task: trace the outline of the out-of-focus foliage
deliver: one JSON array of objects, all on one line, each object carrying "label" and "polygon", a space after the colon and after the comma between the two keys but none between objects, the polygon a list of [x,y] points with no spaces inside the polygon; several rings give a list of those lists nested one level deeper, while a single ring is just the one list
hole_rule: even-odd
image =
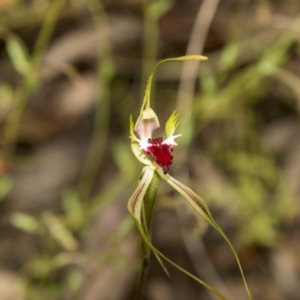
[{"label": "out-of-focus foliage", "polygon": [[[132,230],[133,224],[126,211],[126,202],[138,178],[140,167],[130,152],[128,115],[138,116],[144,82],[157,59],[184,55],[196,15],[201,8],[199,1],[77,0],[44,0],[22,1],[6,0],[0,2],[0,227],[0,282],[10,282],[6,299],[121,299],[130,299],[139,259],[136,250],[138,242]],[[300,94],[299,1],[289,0],[284,2],[243,0],[239,1],[220,1],[204,46],[204,53],[210,60],[200,66],[197,78],[187,78],[197,81],[188,128],[183,115],[177,131],[188,137],[188,145],[176,147],[172,171],[188,183],[208,202],[215,216],[240,250],[246,271],[259,276],[250,280],[250,288],[262,299],[297,299],[299,260],[296,255],[299,243],[295,237],[299,229],[299,191],[300,161],[299,116]],[[177,220],[172,214],[178,202],[163,184],[155,215],[153,235],[159,248],[179,257],[186,255],[185,264],[196,257],[198,265],[205,266],[205,255],[183,254],[188,247],[178,236]],[[171,64],[158,70],[153,102],[163,121],[175,109],[181,66]],[[233,281],[232,261],[209,230],[204,237],[211,260],[227,286],[238,291],[239,285]],[[169,283],[161,279],[154,266],[150,275],[148,299],[161,299],[160,286],[165,290],[164,300],[174,299]],[[175,277],[173,283],[187,299],[206,298],[204,293]],[[201,234],[194,227],[188,231],[194,244],[201,243]],[[267,260],[261,258],[261,249],[269,255]],[[207,282],[214,282],[216,276],[208,275]],[[185,98],[178,103],[178,107],[185,107]],[[189,268],[197,270],[196,262]]]}]

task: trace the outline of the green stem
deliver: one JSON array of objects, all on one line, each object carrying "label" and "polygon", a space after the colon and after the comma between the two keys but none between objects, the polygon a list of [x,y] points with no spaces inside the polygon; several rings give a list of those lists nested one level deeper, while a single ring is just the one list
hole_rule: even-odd
[{"label": "green stem", "polygon": [[[143,225],[147,234],[150,239],[151,232],[151,228],[152,214],[155,201],[157,192],[157,190],[160,179],[159,175],[155,172],[152,180],[147,190],[144,198],[143,209]],[[151,250],[147,243],[142,238],[141,243],[141,247],[143,255],[143,259],[142,263],[140,276],[137,287],[136,291],[135,300],[142,300],[148,271],[149,267]]]},{"label": "green stem", "polygon": [[15,93],[14,99],[13,108],[8,117],[4,128],[3,145],[2,155],[9,161],[12,157],[16,140],[17,140],[19,131],[19,127],[26,104],[26,100],[29,94],[28,88],[24,79],[20,85]]},{"label": "green stem", "polygon": [[[84,1],[93,19],[96,29],[99,34],[98,39],[98,51],[97,74],[97,81],[101,83],[101,87],[98,87],[95,109],[94,124],[91,140],[87,154],[83,167],[78,185],[78,190],[82,199],[87,199],[90,195],[103,156],[108,135],[108,127],[110,112],[110,93],[111,95],[110,84],[114,74],[114,66],[111,54],[111,44],[108,17],[105,10],[100,1],[92,0],[94,1]],[[102,33],[104,29],[107,29],[109,33],[107,38],[103,40]]]},{"label": "green stem", "polygon": [[41,62],[41,60],[46,49],[53,34],[55,27],[57,24],[62,11],[65,5],[66,0],[55,0],[57,1],[52,1],[51,5],[50,5],[42,27],[36,42],[34,46],[33,55],[33,65],[36,70],[37,70]]}]

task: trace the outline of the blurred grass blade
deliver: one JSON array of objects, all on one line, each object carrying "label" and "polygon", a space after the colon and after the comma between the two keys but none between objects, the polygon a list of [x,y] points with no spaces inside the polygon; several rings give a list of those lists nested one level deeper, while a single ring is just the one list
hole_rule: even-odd
[{"label": "blurred grass blade", "polygon": [[11,217],[10,218],[10,222],[14,227],[19,229],[25,232],[33,234],[34,233],[40,233],[40,229],[41,227],[39,222],[37,218],[31,215],[23,213],[13,213]]},{"label": "blurred grass blade", "polygon": [[45,224],[54,240],[55,240],[65,249],[69,251],[73,251],[77,249],[78,245],[76,240],[73,236],[71,232],[62,222],[58,217],[53,214],[49,212],[45,212],[42,218]]},{"label": "blurred grass blade", "polygon": [[72,230],[78,230],[83,225],[85,220],[83,219],[85,218],[84,213],[84,207],[77,192],[74,190],[67,190],[63,193],[62,198],[63,202],[62,200],[63,207],[65,211],[66,212],[64,221],[68,228]]},{"label": "blurred grass blade", "polygon": [[22,75],[26,75],[30,67],[29,56],[26,48],[24,44],[20,38],[13,34],[9,34],[7,39],[6,40],[6,46],[8,54],[13,65],[16,70]]},{"label": "blurred grass blade", "polygon": [[146,13],[154,19],[158,19],[168,11],[173,5],[174,4],[172,0],[164,0],[162,1],[154,1],[151,3],[149,2],[150,4],[147,9]]},{"label": "blurred grass blade", "polygon": [[224,72],[229,70],[235,66],[239,53],[239,51],[240,45],[236,43],[232,43],[232,44],[227,45],[223,51],[222,52],[219,63],[220,71]]},{"label": "blurred grass blade", "polygon": [[4,199],[11,189],[13,185],[13,180],[8,176],[2,176],[0,179],[0,202]]},{"label": "blurred grass blade", "polygon": [[201,91],[202,89],[203,93],[212,94],[216,93],[218,89],[219,83],[217,79],[217,77],[214,70],[208,65],[204,65],[201,69],[201,71],[199,75],[199,80],[201,87]]}]

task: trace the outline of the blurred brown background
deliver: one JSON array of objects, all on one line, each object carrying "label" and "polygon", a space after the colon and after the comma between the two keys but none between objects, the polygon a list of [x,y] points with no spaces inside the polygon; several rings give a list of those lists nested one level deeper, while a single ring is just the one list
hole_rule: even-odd
[{"label": "blurred brown background", "polygon": [[[162,125],[173,110],[178,109],[181,114],[179,146],[175,150],[171,174],[192,188],[207,201],[215,217],[234,245],[240,257],[254,300],[299,300],[300,248],[299,232],[300,160],[299,116],[300,100],[300,2],[296,0],[277,1],[267,0],[185,0],[68,0],[0,0],[0,266],[0,300],[74,300],[132,300],[138,275],[140,260],[139,236],[125,205],[137,184],[142,166],[131,153],[128,128],[130,114],[137,119],[147,77],[157,61],[163,58],[202,53],[210,58],[207,62],[171,63],[161,66],[155,76],[156,81],[152,90],[152,104]],[[242,300],[246,298],[238,268],[227,244],[185,205],[185,201],[161,182],[153,219],[153,243],[166,255],[222,292],[229,299]],[[216,299],[197,283],[171,267],[169,279],[153,257],[144,296],[148,300]]]}]

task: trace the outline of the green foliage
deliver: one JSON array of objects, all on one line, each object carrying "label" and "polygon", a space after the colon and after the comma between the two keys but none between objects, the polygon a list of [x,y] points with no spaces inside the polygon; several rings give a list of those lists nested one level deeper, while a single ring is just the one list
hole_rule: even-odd
[{"label": "green foliage", "polygon": [[173,0],[155,0],[157,1],[152,1],[149,6],[148,6],[146,11],[147,15],[153,19],[158,19],[168,11],[173,5]]},{"label": "green foliage", "polygon": [[41,232],[40,229],[40,222],[34,217],[30,215],[22,213],[15,213],[11,216],[10,220],[11,224],[15,227],[25,232],[33,234],[38,234]]},{"label": "green foliage", "polygon": [[[300,112],[299,76],[289,71],[289,56],[293,51],[298,38],[288,26],[280,36],[270,44],[266,44],[251,36],[243,36],[242,40],[226,41],[220,53],[215,56],[208,54],[212,59],[201,66],[199,73],[199,91],[197,88],[189,122],[182,132],[192,154],[184,163],[192,170],[191,174],[197,174],[198,169],[205,169],[201,162],[193,164],[192,158],[203,156],[213,165],[220,177],[216,179],[207,172],[208,188],[202,191],[199,185],[201,177],[189,178],[195,189],[207,200],[210,207],[231,220],[235,230],[233,239],[242,246],[256,244],[274,248],[278,243],[278,227],[282,224],[287,224],[297,212],[296,198],[282,170],[282,157],[273,153],[262,139],[263,121],[258,107],[268,98],[270,108],[273,104],[268,97],[276,85],[288,87],[297,102],[295,115]],[[82,274],[73,266],[88,258],[85,242],[94,228],[93,219],[112,203],[126,198],[133,187],[138,176],[140,166],[130,151],[127,138],[128,114],[137,112],[135,87],[132,81],[136,72],[135,59],[112,55],[111,38],[99,35],[98,48],[105,44],[105,51],[100,53],[96,63],[92,64],[97,78],[98,88],[90,147],[76,186],[64,186],[61,199],[61,211],[36,214],[13,212],[9,218],[10,224],[21,231],[35,236],[41,246],[19,271],[25,283],[27,299],[59,299],[67,287],[72,299],[78,295],[84,284]],[[14,151],[20,131],[28,129],[21,121],[27,122],[33,112],[29,108],[26,116],[28,101],[41,86],[48,92],[40,75],[44,55],[50,47],[50,43],[56,40],[55,27],[59,36],[65,29],[63,24],[89,12],[98,32],[105,28],[110,29],[110,22],[100,1],[93,0],[84,2],[71,1],[65,10],[63,1],[34,1],[30,4],[20,1],[13,12],[1,12],[1,23],[0,32],[4,40],[10,64],[18,73],[17,78],[1,78],[0,92],[1,150],[1,157],[18,164],[18,154]],[[152,67],[159,54],[169,55],[158,47],[160,19],[166,17],[161,24],[168,24],[168,12],[176,5],[174,1],[159,0],[155,1],[143,1],[145,24],[143,51],[144,64]],[[173,104],[169,99],[176,98],[177,89],[168,82],[168,72],[162,72],[162,80],[156,98],[157,106],[163,113],[173,111]],[[123,219],[118,228],[108,239],[116,250],[132,231],[134,221],[127,217]],[[0,202],[5,201],[14,184],[14,171],[0,176]],[[98,260],[108,262],[113,269],[117,264],[116,254],[100,250]],[[178,124],[178,114],[173,112],[166,125],[167,135],[172,135]],[[27,29],[39,32],[29,50],[25,45]],[[153,77],[153,72],[147,85],[142,110],[149,107],[150,94]],[[162,259],[171,262],[151,244],[147,244]],[[180,27],[176,39],[184,39]],[[107,161],[113,165],[112,170],[106,170]],[[148,76],[149,68],[143,67],[143,74]],[[134,134],[134,125],[131,119],[131,138]],[[177,169],[183,169],[178,159]],[[146,192],[144,187],[135,192]],[[220,229],[209,217],[210,223]],[[278,28],[269,29],[277,34]],[[136,219],[140,219],[140,214],[135,214]],[[175,183],[168,176],[167,181]],[[147,232],[142,232],[147,239]],[[293,103],[294,98],[287,100]],[[56,279],[63,277],[65,281]]]},{"label": "green foliage", "polygon": [[10,34],[6,40],[6,45],[8,53],[13,64],[16,70],[22,75],[26,76],[31,66],[30,65],[29,56],[26,48],[24,44],[18,36],[11,34]]},{"label": "green foliage", "polygon": [[220,71],[225,72],[229,71],[229,70],[233,69],[236,64],[237,58],[238,60],[239,50],[239,45],[235,44],[237,43],[231,43],[233,44],[228,44],[222,52],[220,59],[219,66]]},{"label": "green foliage", "polygon": [[0,202],[4,200],[4,199],[11,189],[13,185],[13,179],[11,177],[7,176],[2,176],[0,179]]}]

